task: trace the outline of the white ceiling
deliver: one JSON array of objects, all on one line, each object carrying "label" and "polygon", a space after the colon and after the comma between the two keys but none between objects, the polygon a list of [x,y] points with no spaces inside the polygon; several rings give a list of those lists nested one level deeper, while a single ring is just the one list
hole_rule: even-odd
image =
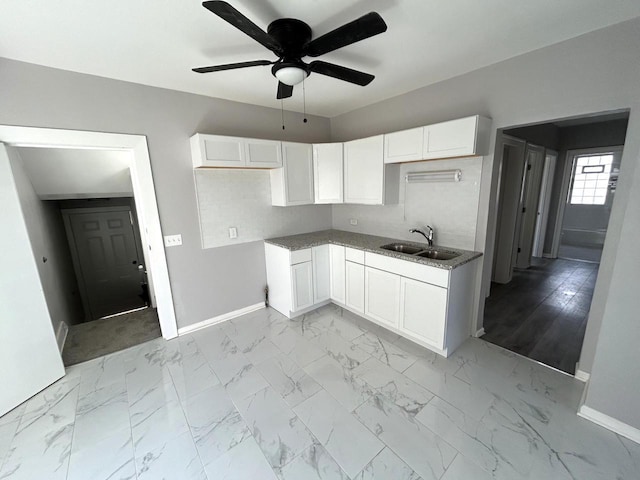
[{"label": "white ceiling", "polygon": [[[322,60],[337,63],[374,74],[376,78],[368,87],[360,87],[313,73],[305,83],[308,112],[330,117],[609,25],[640,16],[640,0],[604,0],[460,0],[454,1],[432,0],[230,0],[231,4],[264,29],[274,19],[288,17],[301,19],[311,26],[316,37],[373,10],[380,13],[390,28],[385,33],[323,56]],[[0,56],[68,70],[271,107],[281,107],[275,96],[277,83],[267,67],[203,74],[190,72],[193,67],[260,59],[275,60],[273,54],[201,6],[201,2],[193,0],[112,0],[108,2],[85,0],[1,0],[0,5]],[[285,100],[284,108],[302,111],[302,89],[296,86],[293,99]]]},{"label": "white ceiling", "polygon": [[18,151],[28,176],[39,198],[46,200],[78,198],[95,198],[132,196],[133,192],[129,168],[131,157],[128,152],[119,151],[76,149],[19,147]]}]

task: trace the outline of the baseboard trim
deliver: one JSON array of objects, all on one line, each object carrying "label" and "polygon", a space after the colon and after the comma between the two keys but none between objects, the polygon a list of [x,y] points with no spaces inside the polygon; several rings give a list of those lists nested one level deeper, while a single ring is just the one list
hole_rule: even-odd
[{"label": "baseboard trim", "polygon": [[589,381],[590,377],[590,373],[579,369],[577,369],[575,373],[575,378],[580,381],[585,382],[585,383]]},{"label": "baseboard trim", "polygon": [[256,304],[233,311],[193,324],[178,329],[178,335],[183,335],[189,333],[217,324],[221,323],[246,314],[265,308],[264,301]]},{"label": "baseboard trim", "polygon": [[62,352],[68,335],[69,327],[64,321],[60,322],[60,323],[56,332],[56,339],[58,346],[60,352]]},{"label": "baseboard trim", "polygon": [[476,332],[474,336],[477,338],[482,337],[485,333],[484,327],[483,327],[476,331]]},{"label": "baseboard trim", "polygon": [[640,430],[605,414],[583,404],[578,411],[578,415],[583,418],[601,426],[633,441],[640,444]]}]

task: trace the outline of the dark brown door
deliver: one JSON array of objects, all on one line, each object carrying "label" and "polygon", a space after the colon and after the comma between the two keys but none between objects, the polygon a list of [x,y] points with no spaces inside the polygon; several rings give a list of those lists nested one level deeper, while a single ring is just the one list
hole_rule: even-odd
[{"label": "dark brown door", "polygon": [[89,318],[95,319],[145,306],[142,288],[142,267],[130,211],[127,207],[121,210],[83,213],[69,213],[69,222],[73,237],[76,261],[81,274],[78,280],[84,284],[85,304],[90,309]]}]

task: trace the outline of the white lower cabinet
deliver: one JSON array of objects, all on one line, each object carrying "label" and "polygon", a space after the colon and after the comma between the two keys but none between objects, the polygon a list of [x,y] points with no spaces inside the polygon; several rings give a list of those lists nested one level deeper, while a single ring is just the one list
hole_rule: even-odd
[{"label": "white lower cabinet", "polygon": [[470,336],[476,276],[480,263],[477,259],[449,270],[333,244],[327,244],[307,249],[291,250],[265,243],[267,274],[271,304],[277,310],[290,318],[315,308],[330,300],[443,356],[448,356]]},{"label": "white lower cabinet", "polygon": [[357,312],[364,313],[364,299],[365,295],[364,282],[365,269],[364,265],[349,261],[345,261],[346,292],[345,305]]},{"label": "white lower cabinet", "polygon": [[439,349],[444,349],[445,320],[447,311],[447,289],[424,282],[402,277],[400,281],[400,316],[399,329],[409,336],[428,343]]},{"label": "white lower cabinet", "polygon": [[322,245],[312,248],[313,285],[313,303],[316,304],[330,299],[330,252],[329,245]]},{"label": "white lower cabinet", "polygon": [[345,284],[346,280],[345,273],[345,247],[340,245],[334,245],[329,245],[330,267],[330,296],[332,300],[345,305]]},{"label": "white lower cabinet", "polygon": [[397,328],[400,312],[401,277],[395,274],[369,267],[365,267],[365,314],[379,321]]},{"label": "white lower cabinet", "polygon": [[312,273],[312,262],[305,262],[291,266],[292,292],[293,302],[293,311],[297,311],[312,306],[314,303]]}]

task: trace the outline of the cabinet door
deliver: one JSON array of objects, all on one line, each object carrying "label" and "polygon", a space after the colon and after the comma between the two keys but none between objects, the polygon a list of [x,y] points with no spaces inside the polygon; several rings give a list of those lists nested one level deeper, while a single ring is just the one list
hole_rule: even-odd
[{"label": "cabinet door", "polygon": [[313,186],[313,171],[312,148],[310,144],[282,142],[283,160],[283,168],[286,205],[295,205],[312,204],[314,201]]},{"label": "cabinet door", "polygon": [[401,277],[400,314],[400,329],[408,335],[431,344],[437,348],[442,349],[444,345],[444,336],[446,320],[447,296],[447,289],[407,278]]},{"label": "cabinet door", "polygon": [[475,154],[476,135],[478,116],[464,118],[432,125],[425,127],[424,134],[424,159],[454,157]]},{"label": "cabinet door", "polygon": [[305,262],[291,266],[292,289],[293,305],[293,311],[297,311],[309,307],[313,305],[312,269],[312,262]]},{"label": "cabinet door", "polygon": [[246,166],[253,168],[278,168],[282,166],[282,157],[281,142],[279,141],[252,139],[246,139],[245,143],[246,161]]},{"label": "cabinet door", "polygon": [[349,307],[360,313],[364,313],[364,265],[347,261],[345,262],[346,280],[346,299],[345,304]]},{"label": "cabinet door", "polygon": [[372,137],[344,143],[344,203],[372,204],[383,204],[384,192],[383,135]]},{"label": "cabinet door", "polygon": [[330,263],[330,291],[331,299],[345,305],[345,247],[340,245],[329,245]]},{"label": "cabinet door", "polygon": [[[233,167],[240,168],[245,167],[245,151],[244,138],[197,134],[192,139],[192,154],[194,157],[194,166],[215,167]],[[200,160],[200,164],[196,165],[196,160]]]},{"label": "cabinet door", "polygon": [[327,144],[314,144],[313,149],[314,175],[314,191],[316,204],[339,203],[343,203],[343,143],[329,143]]},{"label": "cabinet door", "polygon": [[384,134],[384,163],[394,163],[421,160],[423,157],[423,142],[424,136],[422,127],[412,129],[388,134]]},{"label": "cabinet door", "polygon": [[373,268],[365,267],[365,314],[379,321],[397,328],[400,312],[400,284],[401,276]]},{"label": "cabinet door", "polygon": [[314,304],[330,299],[330,270],[329,245],[322,245],[312,248],[313,282]]}]

